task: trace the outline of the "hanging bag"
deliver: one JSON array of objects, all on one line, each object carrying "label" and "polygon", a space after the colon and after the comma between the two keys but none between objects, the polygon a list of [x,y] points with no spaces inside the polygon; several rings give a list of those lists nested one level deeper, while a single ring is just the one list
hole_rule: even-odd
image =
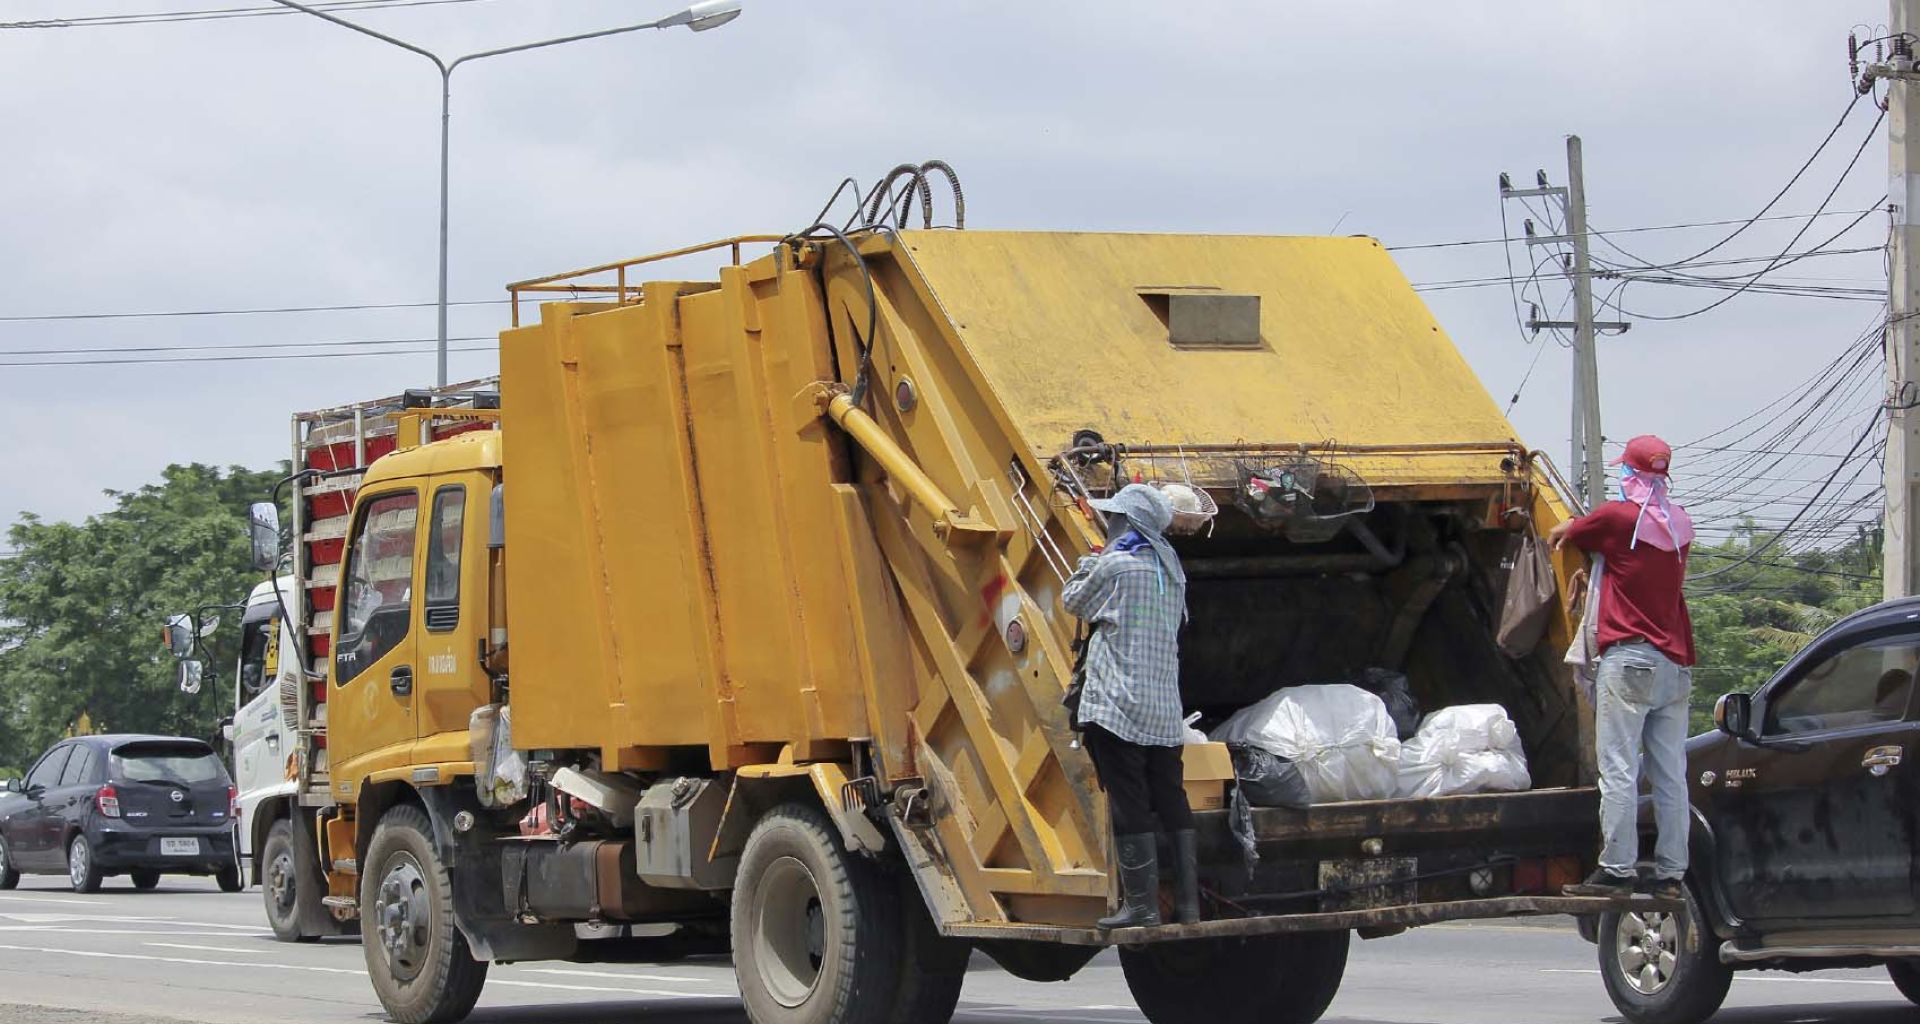
[{"label": "hanging bag", "polygon": [[1086,664],[1091,633],[1087,623],[1079,620],[1071,647],[1074,657],[1069,684],[1063,696],[1061,703],[1068,713],[1070,727],[1076,734],[1084,730],[1079,717],[1085,682]]},{"label": "hanging bag", "polygon": [[1517,538],[1495,638],[1500,649],[1510,657],[1519,658],[1529,655],[1543,638],[1558,596],[1558,587],[1546,544],[1536,533],[1530,516],[1523,516],[1526,525]]}]

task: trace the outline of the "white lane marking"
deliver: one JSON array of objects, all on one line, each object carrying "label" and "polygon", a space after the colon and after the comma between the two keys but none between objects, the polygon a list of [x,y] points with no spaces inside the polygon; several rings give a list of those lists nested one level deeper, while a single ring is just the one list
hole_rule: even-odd
[{"label": "white lane marking", "polygon": [[702,993],[634,988],[501,980],[489,978],[487,982],[488,988],[496,985],[550,990],[611,993],[654,996],[681,999],[738,999],[734,994]]},{"label": "white lane marking", "polygon": [[87,958],[142,961],[207,966],[236,967],[301,971],[320,973],[363,975],[364,970],[356,969],[274,963],[222,961],[205,959],[47,947],[0,944],[0,951],[7,951],[54,954]]},{"label": "white lane marking", "polygon": [[[1895,984],[1890,980],[1790,977],[1757,976],[1749,974],[1737,973],[1734,980],[1744,983],[1786,983],[1877,986],[1891,987]],[[1596,969],[1541,969],[1540,973],[1557,974],[1576,974],[1596,976],[1601,972]]]},{"label": "white lane marking", "polygon": [[[88,958],[170,963],[201,966],[232,967],[365,976],[365,970],[357,968],[344,968],[264,962],[238,962],[195,958],[0,944],[0,951],[54,954]],[[632,988],[502,980],[489,980],[488,985],[552,990],[598,992],[686,999],[734,999],[732,995]]]},{"label": "white lane marking", "polygon": [[97,929],[69,928],[50,925],[0,925],[0,933],[27,932],[42,934],[61,934],[117,936],[189,937],[230,939],[251,938],[269,938],[271,933],[238,934],[227,932],[205,932],[181,931],[162,928],[156,929]]},{"label": "white lane marking", "polygon": [[1129,1019],[1110,1017],[1094,1017],[1068,1016],[1042,1009],[1020,1010],[994,1010],[970,1008],[963,1002],[956,1015],[1003,1018],[1024,1021],[1069,1022],[1076,1024],[1132,1024]]},{"label": "white lane marking", "polygon": [[529,973],[562,976],[599,978],[636,981],[679,983],[712,984],[722,984],[732,988],[734,983],[730,979],[704,978],[669,975],[656,975],[558,968],[524,968],[521,973]]},{"label": "white lane marking", "polygon": [[[159,942],[144,942],[142,946],[161,948],[183,949],[206,952],[213,952],[255,955],[270,952],[270,948],[249,949],[181,943]],[[225,938],[230,936],[219,936]]]},{"label": "white lane marking", "polygon": [[184,920],[172,918],[130,915],[23,913],[0,913],[0,919],[28,924],[75,923],[95,922],[170,925],[189,927],[236,929],[251,933],[258,928],[257,924],[233,924]]},{"label": "white lane marking", "polygon": [[65,905],[103,905],[108,901],[73,898],[48,898],[13,895],[0,895],[0,901],[40,903],[49,903]]}]

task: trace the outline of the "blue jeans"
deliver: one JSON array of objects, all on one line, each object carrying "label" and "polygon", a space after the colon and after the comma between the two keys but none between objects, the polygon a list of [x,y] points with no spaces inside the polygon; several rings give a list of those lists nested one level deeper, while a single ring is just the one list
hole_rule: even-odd
[{"label": "blue jeans", "polygon": [[1688,866],[1689,804],[1685,777],[1691,674],[1646,641],[1630,641],[1611,644],[1601,656],[1596,685],[1596,735],[1603,841],[1600,866],[1614,875],[1634,875],[1639,858],[1638,803],[1642,755],[1651,790],[1658,836],[1655,865],[1658,878],[1680,880]]}]

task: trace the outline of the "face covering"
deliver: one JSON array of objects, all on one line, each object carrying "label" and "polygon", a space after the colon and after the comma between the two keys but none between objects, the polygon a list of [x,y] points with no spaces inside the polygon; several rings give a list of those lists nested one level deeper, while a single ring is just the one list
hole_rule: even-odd
[{"label": "face covering", "polygon": [[1631,467],[1623,466],[1620,487],[1623,500],[1640,506],[1630,547],[1635,547],[1642,539],[1658,549],[1677,552],[1691,544],[1695,535],[1691,518],[1684,508],[1672,502],[1668,494],[1670,483],[1666,474],[1642,474]]}]

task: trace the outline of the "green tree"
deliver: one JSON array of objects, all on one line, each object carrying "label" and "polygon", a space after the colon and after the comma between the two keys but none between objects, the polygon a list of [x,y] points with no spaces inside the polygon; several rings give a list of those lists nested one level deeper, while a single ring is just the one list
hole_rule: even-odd
[{"label": "green tree", "polygon": [[1877,531],[1861,530],[1850,540],[1836,547],[1789,554],[1768,543],[1773,536],[1750,523],[1721,544],[1695,546],[1690,568],[1696,574],[1724,570],[1689,586],[1689,602],[1695,630],[1697,661],[1694,671],[1693,724],[1697,731],[1712,728],[1711,709],[1718,696],[1729,691],[1751,691],[1767,681],[1789,658],[1835,621],[1881,600],[1880,541]]},{"label": "green tree", "polygon": [[161,646],[161,625],[168,614],[242,601],[257,576],[249,567],[247,505],[266,497],[281,473],[193,464],[168,466],[159,482],[130,492],[108,491],[115,507],[80,523],[49,522],[27,512],[7,532],[14,556],[0,561],[0,773],[21,768],[44,748],[85,721],[96,731],[147,732],[212,738],[232,706],[231,671],[238,631],[228,624],[207,639],[211,661],[201,693],[189,696],[177,690],[174,659]]}]

